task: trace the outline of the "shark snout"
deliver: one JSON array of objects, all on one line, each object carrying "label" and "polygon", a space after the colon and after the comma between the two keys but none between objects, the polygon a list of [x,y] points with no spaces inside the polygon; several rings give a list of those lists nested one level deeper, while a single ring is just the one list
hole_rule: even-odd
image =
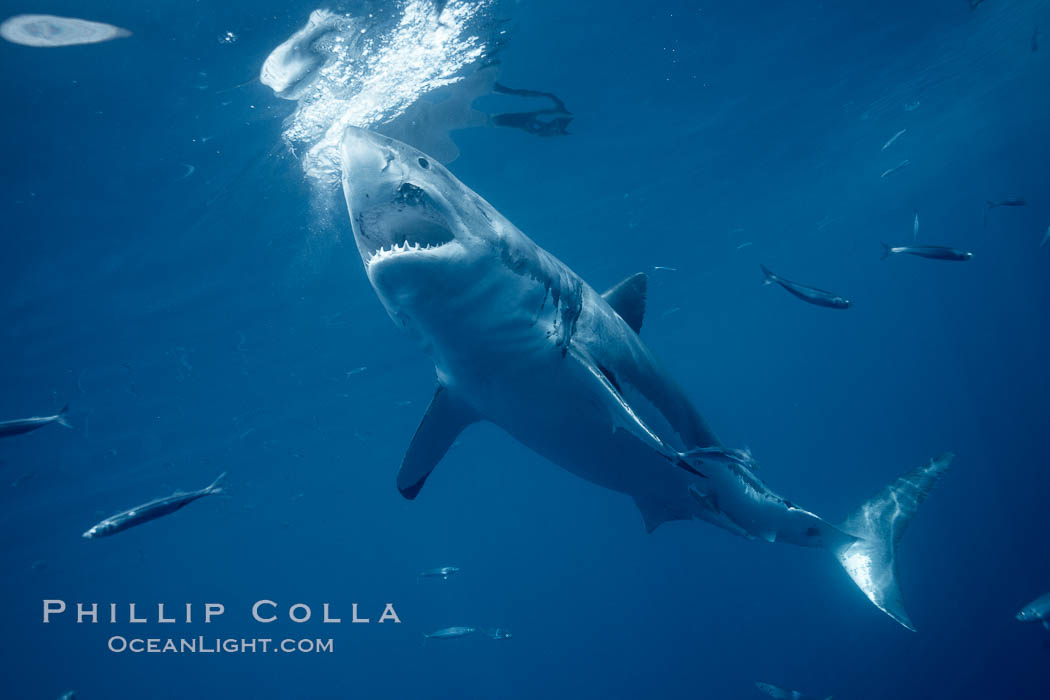
[{"label": "shark snout", "polygon": [[369,130],[352,126],[345,128],[341,143],[342,164],[344,175],[359,175],[372,171],[385,171],[395,156],[389,139]]},{"label": "shark snout", "polygon": [[437,172],[441,166],[413,148],[366,129],[348,127],[344,133],[341,148],[344,190],[354,236],[360,254],[368,269],[375,264],[395,259],[404,260],[437,261],[436,250],[455,240],[455,217],[442,193],[442,181]]}]

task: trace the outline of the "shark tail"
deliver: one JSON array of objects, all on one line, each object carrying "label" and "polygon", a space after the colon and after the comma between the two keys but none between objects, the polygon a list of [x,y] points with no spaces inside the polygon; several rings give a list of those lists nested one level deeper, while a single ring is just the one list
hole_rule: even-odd
[{"label": "shark tail", "polygon": [[63,407],[57,415],[55,420],[58,424],[68,428],[72,429],[73,426],[69,423],[67,417],[69,409],[69,405],[67,402]]},{"label": "shark tail", "polygon": [[896,548],[911,518],[954,459],[954,454],[946,453],[892,483],[866,502],[839,527],[858,539],[831,547],[832,552],[850,577],[874,605],[909,630],[916,631],[904,607],[902,597],[897,583]]},{"label": "shark tail", "polygon": [[881,260],[885,260],[893,254],[892,247],[885,243],[881,243],[882,249]]},{"label": "shark tail", "polygon": [[776,280],[776,275],[768,268],[764,265],[759,265],[764,275],[763,285],[773,284]]}]

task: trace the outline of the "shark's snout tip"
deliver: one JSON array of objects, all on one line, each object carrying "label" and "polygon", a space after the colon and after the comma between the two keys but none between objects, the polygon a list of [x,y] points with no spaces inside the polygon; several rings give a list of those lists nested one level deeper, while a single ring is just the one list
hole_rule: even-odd
[{"label": "shark's snout tip", "polygon": [[343,139],[358,137],[364,133],[368,133],[368,130],[354,125],[346,125],[343,130],[342,135]]},{"label": "shark's snout tip", "polygon": [[347,125],[344,129],[341,138],[341,142],[344,149],[357,145],[367,144],[372,145],[379,145],[385,138],[375,132],[365,128],[351,125]]},{"label": "shark's snout tip", "polygon": [[344,177],[351,174],[386,173],[391,162],[396,159],[387,144],[387,139],[376,133],[367,129],[353,126],[347,126],[343,134],[340,146],[342,166]]}]

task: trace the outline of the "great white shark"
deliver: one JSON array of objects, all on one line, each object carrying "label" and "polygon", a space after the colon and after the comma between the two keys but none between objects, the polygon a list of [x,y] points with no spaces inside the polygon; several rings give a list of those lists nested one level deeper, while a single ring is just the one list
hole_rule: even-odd
[{"label": "great white shark", "polygon": [[414,499],[457,436],[469,425],[484,420],[496,424],[531,450],[587,481],[632,497],[649,532],[666,521],[701,519],[744,537],[828,549],[870,601],[906,628],[913,629],[897,586],[896,546],[912,515],[953,459],[949,453],[932,460],[883,489],[840,524],[831,523],[773,492],[732,449],[723,451],[715,433],[640,337],[646,297],[646,275],[635,274],[601,295],[562,262],[536,244],[438,162],[406,144],[360,128],[349,127],[341,141],[342,183],[354,238],[369,281],[392,320],[414,337],[436,366],[436,392],[406,452],[397,477],[397,487],[406,498]]}]

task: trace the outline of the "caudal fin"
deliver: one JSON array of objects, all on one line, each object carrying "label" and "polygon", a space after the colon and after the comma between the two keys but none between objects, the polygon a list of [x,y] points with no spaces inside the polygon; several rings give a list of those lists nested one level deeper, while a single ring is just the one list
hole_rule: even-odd
[{"label": "caudal fin", "polygon": [[858,538],[832,550],[846,572],[872,603],[906,628],[916,631],[905,610],[897,581],[896,548],[912,516],[940,478],[948,469],[954,457],[952,453],[945,453],[907,475],[898,479],[866,502],[840,526],[842,530]]},{"label": "caudal fin", "polygon": [[205,490],[210,494],[220,494],[224,493],[224,489],[219,483],[225,478],[227,473],[223,471]]},{"label": "caudal fin", "polygon": [[764,279],[763,284],[766,285],[773,284],[776,280],[776,275],[769,269],[764,265],[759,264],[764,275]]},{"label": "caudal fin", "polygon": [[884,260],[894,253],[891,248],[892,247],[885,243],[881,243],[882,249],[881,260]]},{"label": "caudal fin", "polygon": [[56,416],[55,420],[58,424],[68,428],[72,429],[72,425],[68,421],[67,416],[69,409],[68,402]]}]

